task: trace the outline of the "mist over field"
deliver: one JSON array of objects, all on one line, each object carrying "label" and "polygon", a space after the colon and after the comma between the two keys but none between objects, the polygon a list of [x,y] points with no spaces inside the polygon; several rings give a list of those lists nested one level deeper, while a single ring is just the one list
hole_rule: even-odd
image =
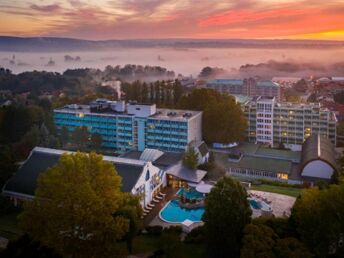
[{"label": "mist over field", "polygon": [[264,77],[283,76],[291,75],[298,76],[309,76],[311,75],[326,76],[344,75],[344,66],[343,61],[344,51],[344,47],[332,48],[289,48],[291,47],[274,49],[262,48],[179,48],[175,47],[123,48],[122,47],[104,51],[26,52],[4,51],[0,52],[0,66],[12,70],[13,73],[20,73],[25,71],[42,70],[49,71],[62,72],[69,68],[94,68],[103,69],[108,65],[112,66],[129,64],[144,65],[161,66],[174,71],[176,75],[180,74],[197,76],[203,67],[209,66],[223,68],[227,73],[222,76],[231,77],[260,76]]}]

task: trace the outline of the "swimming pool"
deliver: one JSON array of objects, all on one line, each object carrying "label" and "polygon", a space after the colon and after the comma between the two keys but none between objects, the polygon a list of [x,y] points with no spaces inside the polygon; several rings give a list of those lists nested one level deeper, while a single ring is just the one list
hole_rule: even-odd
[{"label": "swimming pool", "polygon": [[250,199],[249,201],[250,205],[253,209],[261,209],[262,205],[261,207],[261,203],[254,199]]},{"label": "swimming pool", "polygon": [[272,210],[271,206],[263,201],[261,201],[254,199],[249,199],[249,202],[252,209],[257,209],[265,211],[270,211]]},{"label": "swimming pool", "polygon": [[197,191],[193,188],[190,188],[190,190],[184,189],[186,188],[181,188],[177,193],[178,196],[183,196],[188,199],[204,199],[204,198],[203,194]]},{"label": "swimming pool", "polygon": [[169,223],[181,223],[187,219],[188,219],[194,222],[202,222],[202,217],[204,213],[205,209],[203,207],[199,208],[189,209],[181,208],[179,205],[179,200],[177,199],[172,199],[172,200],[168,202],[162,210],[161,210],[159,215],[162,220]]}]

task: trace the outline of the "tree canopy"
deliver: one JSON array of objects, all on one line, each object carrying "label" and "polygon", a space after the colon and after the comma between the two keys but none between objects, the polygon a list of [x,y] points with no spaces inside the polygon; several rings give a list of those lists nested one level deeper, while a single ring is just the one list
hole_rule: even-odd
[{"label": "tree canopy", "polygon": [[234,257],[239,256],[241,241],[245,225],[249,223],[251,219],[251,210],[247,198],[246,190],[241,186],[240,182],[236,181],[229,177],[224,177],[217,182],[205,199],[205,212],[203,216],[203,220],[205,224],[205,234],[208,250],[211,257]]},{"label": "tree canopy", "polygon": [[191,169],[196,169],[198,164],[198,156],[194,149],[195,148],[189,147],[187,151],[184,153],[183,158],[183,165]]},{"label": "tree canopy", "polygon": [[79,152],[75,154],[63,154],[57,165],[49,169],[39,177],[34,200],[26,205],[24,211],[20,217],[21,227],[26,232],[35,240],[39,241],[46,246],[54,249],[63,256],[80,257],[101,257],[120,256],[121,250],[117,244],[119,240],[124,239],[131,230],[131,223],[136,223],[141,215],[141,209],[137,197],[120,191],[121,179],[117,174],[112,163],[103,161],[102,156],[94,153],[87,154]]},{"label": "tree canopy", "polygon": [[297,232],[300,234],[301,238],[316,255],[320,257],[324,257],[333,254],[337,256],[344,256],[344,249],[343,244],[344,238],[343,234],[344,230],[344,199],[342,198],[344,195],[344,187],[343,183],[338,185],[331,185],[328,187],[321,190],[314,188],[306,190],[299,199],[298,198],[293,208],[291,219],[295,225]]},{"label": "tree canopy", "polygon": [[202,128],[204,140],[209,143],[217,142],[226,144],[243,140],[245,136],[245,132],[247,124],[244,114],[239,104],[237,104],[232,96],[227,95],[223,95],[212,89],[195,89],[188,95],[182,97],[179,103],[179,108],[184,109],[196,110],[203,111],[203,119]]}]

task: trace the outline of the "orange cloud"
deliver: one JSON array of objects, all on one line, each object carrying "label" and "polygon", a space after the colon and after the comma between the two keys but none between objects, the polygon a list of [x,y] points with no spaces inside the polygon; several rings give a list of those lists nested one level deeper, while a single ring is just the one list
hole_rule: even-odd
[{"label": "orange cloud", "polygon": [[79,0],[45,0],[43,4],[41,0],[20,1],[6,0],[0,0],[0,34],[14,35],[75,37],[90,39],[137,38],[179,38],[183,37],[192,38],[289,38],[344,39],[344,2],[339,1],[299,0],[204,0],[96,0],[83,1]]}]

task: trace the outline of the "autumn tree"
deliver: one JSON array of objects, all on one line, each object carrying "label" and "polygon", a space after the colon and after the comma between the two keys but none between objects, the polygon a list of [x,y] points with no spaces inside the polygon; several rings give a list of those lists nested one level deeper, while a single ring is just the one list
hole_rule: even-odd
[{"label": "autumn tree", "polygon": [[224,177],[217,182],[205,199],[205,212],[202,219],[204,222],[205,236],[207,244],[207,248],[210,256],[219,258],[224,257],[234,257],[239,256],[241,241],[245,225],[249,223],[251,219],[251,210],[247,198],[247,194],[245,190],[241,185],[240,182],[228,177]]},{"label": "autumn tree", "polygon": [[127,209],[131,209],[134,223],[141,215],[141,210],[137,197],[121,192],[121,177],[117,173],[112,163],[103,161],[102,156],[94,153],[87,154],[79,152],[75,154],[63,154],[56,166],[50,168],[39,177],[34,200],[25,205],[24,211],[20,217],[21,228],[35,240],[39,241],[44,245],[53,249],[67,257],[120,257],[123,252],[117,243],[130,232],[130,226],[132,219],[128,216],[123,215]]},{"label": "autumn tree", "polygon": [[202,128],[204,140],[209,143],[217,142],[226,144],[243,140],[245,136],[245,130],[247,126],[247,122],[239,104],[237,104],[232,96],[227,95],[223,95],[211,89],[194,89],[189,95],[183,96],[179,102],[179,108],[203,111],[203,120]]},{"label": "autumn tree", "polygon": [[313,251],[318,257],[325,257],[329,255],[334,255],[339,257],[344,255],[344,249],[343,244],[344,238],[343,234],[344,230],[344,199],[342,198],[344,195],[344,183],[337,185],[331,185],[321,190],[315,188],[306,190],[296,202],[292,211],[291,219],[295,226],[297,231],[300,235],[302,241],[308,245],[309,249]]}]

